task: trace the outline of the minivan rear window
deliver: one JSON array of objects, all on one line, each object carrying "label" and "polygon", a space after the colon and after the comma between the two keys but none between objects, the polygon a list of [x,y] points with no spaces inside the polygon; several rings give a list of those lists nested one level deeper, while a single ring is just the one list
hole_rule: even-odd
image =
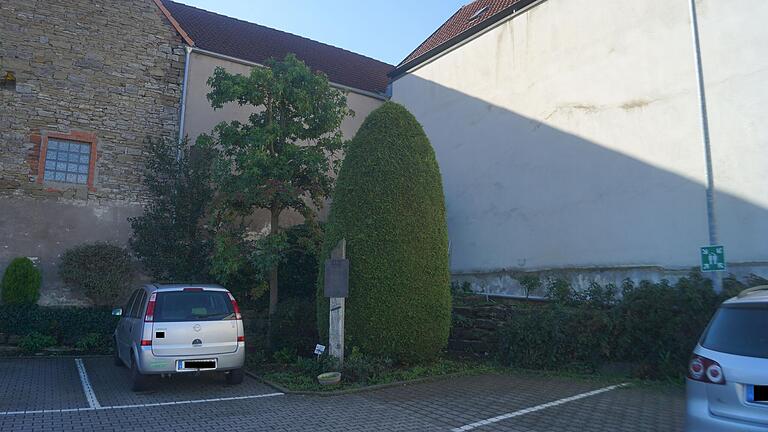
[{"label": "minivan rear window", "polygon": [[234,318],[233,306],[227,293],[222,291],[170,291],[157,293],[154,314],[154,321],[161,322],[206,321],[212,321],[230,319]]},{"label": "minivan rear window", "polygon": [[702,338],[701,345],[707,349],[730,354],[752,357],[768,358],[768,304],[746,304],[721,306],[713,318],[707,330]]}]

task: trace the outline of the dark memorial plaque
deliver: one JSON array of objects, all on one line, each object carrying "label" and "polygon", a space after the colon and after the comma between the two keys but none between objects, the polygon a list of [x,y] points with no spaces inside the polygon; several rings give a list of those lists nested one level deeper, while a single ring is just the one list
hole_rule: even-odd
[{"label": "dark memorial plaque", "polygon": [[349,260],[345,259],[330,259],[325,261],[324,284],[324,293],[325,297],[336,298],[344,298],[348,297],[349,287]]}]

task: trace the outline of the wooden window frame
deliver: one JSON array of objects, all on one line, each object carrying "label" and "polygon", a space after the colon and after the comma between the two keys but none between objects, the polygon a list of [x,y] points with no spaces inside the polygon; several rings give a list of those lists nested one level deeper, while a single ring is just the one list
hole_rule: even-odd
[{"label": "wooden window frame", "polygon": [[[97,138],[95,134],[86,132],[74,131],[68,134],[55,132],[47,132],[42,134],[42,138],[40,150],[40,157],[38,166],[37,183],[43,184],[45,175],[45,163],[47,154],[49,138],[71,141],[90,145],[90,156],[88,173],[88,177],[86,185],[89,191],[95,192],[94,182],[95,166],[97,155]],[[71,182],[72,187],[83,186]],[[61,182],[52,182],[58,184]]]}]

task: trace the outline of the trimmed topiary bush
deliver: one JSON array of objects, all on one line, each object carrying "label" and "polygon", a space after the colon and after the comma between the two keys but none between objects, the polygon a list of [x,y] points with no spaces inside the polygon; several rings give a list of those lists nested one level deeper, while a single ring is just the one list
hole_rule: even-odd
[{"label": "trimmed topiary bush", "polygon": [[65,251],[61,258],[59,273],[65,284],[76,289],[83,289],[87,297],[96,305],[114,306],[124,298],[124,294],[131,286],[134,276],[134,268],[131,258],[126,249],[106,243],[95,243],[93,244],[84,244]]},{"label": "trimmed topiary bush", "polygon": [[4,304],[20,304],[24,305],[35,304],[39,297],[39,292],[41,284],[41,273],[27,257],[21,257],[13,260],[5,270],[0,287],[2,295],[2,300]]},{"label": "trimmed topiary bush", "polygon": [[388,102],[369,115],[348,148],[337,182],[323,246],[318,288],[318,321],[320,334],[327,339],[328,325],[328,300],[323,295],[323,263],[340,239],[347,238],[347,256],[350,260],[350,292],[346,302],[346,346],[351,349],[357,347],[364,354],[391,358],[399,362],[414,362],[435,358],[447,344],[451,317],[451,300],[448,261],[448,243],[444,200],[440,173],[434,152],[421,126],[407,110],[398,104]]}]

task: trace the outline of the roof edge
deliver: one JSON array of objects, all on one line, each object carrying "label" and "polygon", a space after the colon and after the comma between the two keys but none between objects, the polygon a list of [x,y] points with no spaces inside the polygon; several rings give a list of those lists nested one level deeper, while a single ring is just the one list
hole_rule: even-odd
[{"label": "roof edge", "polygon": [[185,30],[181,26],[172,15],[162,2],[162,0],[153,0],[155,4],[170,23],[179,34],[187,45],[191,46],[195,46],[194,42]]},{"label": "roof edge", "polygon": [[512,17],[529,9],[547,0],[521,0],[513,4],[477,25],[457,35],[408,62],[396,66],[388,75],[393,82],[406,74],[412,69],[450,50],[465,41],[494,26],[507,18]]},{"label": "roof edge", "polygon": [[[264,67],[264,65],[260,63],[236,57],[231,56],[213,51],[202,49],[198,47],[191,47],[191,52],[206,56],[241,64],[245,66]],[[333,87],[343,90],[345,90],[364,96],[384,101],[390,100],[389,99],[386,93],[379,93],[350,86],[334,82],[329,79],[329,84]]]}]

